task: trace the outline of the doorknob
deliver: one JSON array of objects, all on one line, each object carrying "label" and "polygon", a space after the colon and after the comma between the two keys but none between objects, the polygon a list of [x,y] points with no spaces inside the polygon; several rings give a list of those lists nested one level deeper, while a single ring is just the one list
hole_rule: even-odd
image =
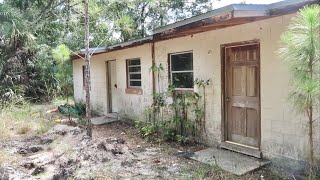
[{"label": "doorknob", "polygon": [[229,102],[230,100],[230,98],[226,98],[226,101]]}]

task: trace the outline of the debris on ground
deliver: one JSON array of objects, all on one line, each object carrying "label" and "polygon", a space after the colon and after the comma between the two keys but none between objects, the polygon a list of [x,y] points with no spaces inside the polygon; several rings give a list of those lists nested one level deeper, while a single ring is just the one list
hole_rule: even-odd
[{"label": "debris on ground", "polygon": [[43,150],[43,148],[38,146],[33,146],[31,147],[22,147],[18,149],[18,153],[21,154],[25,154],[23,155],[30,153],[35,153],[39,151]]},{"label": "debris on ground", "polygon": [[35,168],[35,164],[31,162],[26,162],[28,163],[24,163],[22,166],[27,169],[29,170]]},{"label": "debris on ground", "polygon": [[49,144],[53,142],[53,139],[48,138],[44,138],[40,140],[40,143],[43,144]]},{"label": "debris on ground", "polygon": [[46,113],[50,114],[49,113],[59,112],[59,109],[57,107],[56,109],[52,109],[47,111]]},{"label": "debris on ground", "polygon": [[39,174],[44,172],[45,170],[45,168],[41,166],[40,166],[38,167],[37,167],[32,171],[31,175],[34,176],[38,175]]},{"label": "debris on ground", "polygon": [[174,154],[176,157],[183,158],[191,159],[192,155],[193,157],[195,153],[193,152],[178,151],[176,154]]},{"label": "debris on ground", "polygon": [[85,113],[85,106],[81,104],[69,105],[71,104],[66,104],[58,106],[58,108],[59,112],[63,114],[64,115],[74,117],[80,117],[84,115]]},{"label": "debris on ground", "polygon": [[79,118],[66,118],[64,119],[58,119],[54,121],[57,123],[67,124],[70,123],[68,124],[72,123],[76,124],[79,123]]}]

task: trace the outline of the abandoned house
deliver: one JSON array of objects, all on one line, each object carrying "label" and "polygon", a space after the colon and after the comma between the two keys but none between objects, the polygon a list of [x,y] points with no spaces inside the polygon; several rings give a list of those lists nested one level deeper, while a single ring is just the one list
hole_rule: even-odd
[{"label": "abandoned house", "polygon": [[[198,91],[194,84],[195,79],[210,80],[209,84],[205,90],[206,95],[205,118],[205,143],[212,146],[218,146],[228,149],[260,158],[265,156],[275,162],[281,163],[289,161],[298,165],[301,160],[307,160],[308,142],[306,121],[305,117],[296,115],[288,100],[290,77],[287,65],[281,60],[277,51],[281,47],[280,40],[281,34],[286,31],[291,19],[295,16],[298,10],[304,6],[317,3],[317,0],[288,0],[266,5],[236,4],[213,10],[154,30],[152,35],[147,37],[106,47],[90,48],[91,56],[91,101],[93,110],[104,116],[116,112],[121,119],[141,120],[145,119],[144,110],[153,103],[153,92],[165,91],[171,82],[175,86],[174,92],[187,93]],[[73,62],[74,94],[76,102],[85,101],[84,78],[84,60],[78,56],[84,57],[84,49],[72,57]],[[316,152],[320,152],[320,131],[317,127],[315,134]],[[153,65],[163,65],[163,72],[158,74],[150,70]]]}]

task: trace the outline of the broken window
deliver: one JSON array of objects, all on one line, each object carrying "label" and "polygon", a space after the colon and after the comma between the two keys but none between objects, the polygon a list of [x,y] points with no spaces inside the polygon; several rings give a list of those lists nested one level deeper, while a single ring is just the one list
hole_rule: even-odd
[{"label": "broken window", "polygon": [[140,59],[136,58],[138,59],[131,59],[127,60],[127,86],[130,88],[141,88],[141,63]]},{"label": "broken window", "polygon": [[171,82],[177,90],[178,89],[189,89],[193,88],[193,53],[191,52],[182,52],[184,53],[180,53],[170,54],[170,59],[169,64],[170,62],[170,76]]}]

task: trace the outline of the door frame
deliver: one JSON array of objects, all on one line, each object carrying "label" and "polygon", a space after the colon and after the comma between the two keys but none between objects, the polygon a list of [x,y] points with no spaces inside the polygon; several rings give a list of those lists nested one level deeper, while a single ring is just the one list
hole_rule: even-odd
[{"label": "door frame", "polygon": [[111,87],[112,89],[111,82],[111,75],[112,77],[110,70],[109,71],[110,66],[110,62],[116,62],[115,58],[114,60],[107,60],[106,63],[106,81],[107,97],[107,112],[109,113],[113,113],[112,106],[112,92]]},{"label": "door frame", "polygon": [[[246,154],[248,154],[257,157],[262,157],[261,150],[260,152],[261,146],[261,55],[260,40],[258,39],[254,39],[252,40],[244,41],[225,44],[221,44],[220,47],[221,53],[221,142],[224,147],[227,144],[230,144],[225,148],[229,149]],[[226,48],[231,47],[237,47],[249,45],[252,44],[256,44],[258,45],[259,57],[259,69],[258,76],[259,80],[258,84],[259,88],[259,112],[258,133],[258,147],[256,148],[244,145],[229,143],[228,143],[227,134],[227,113],[226,111],[227,109],[225,100],[226,98],[227,87],[226,82],[226,74],[227,72],[225,56],[226,58]],[[252,152],[255,151],[258,150],[258,152]],[[238,146],[240,147],[235,147]]]}]

